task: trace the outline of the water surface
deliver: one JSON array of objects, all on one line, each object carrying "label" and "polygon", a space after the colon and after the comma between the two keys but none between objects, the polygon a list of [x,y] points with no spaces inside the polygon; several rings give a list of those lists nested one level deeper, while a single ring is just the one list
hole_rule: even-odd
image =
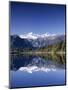
[{"label": "water surface", "polygon": [[51,86],[56,85],[65,85],[65,55],[11,55],[11,61],[10,70],[11,68],[10,73],[10,82],[11,88],[24,87],[40,86],[44,86],[53,85]]}]

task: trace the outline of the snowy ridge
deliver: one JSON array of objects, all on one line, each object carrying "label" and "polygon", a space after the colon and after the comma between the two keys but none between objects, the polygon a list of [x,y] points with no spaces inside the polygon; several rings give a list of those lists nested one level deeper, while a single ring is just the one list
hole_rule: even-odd
[{"label": "snowy ridge", "polygon": [[30,73],[37,72],[38,71],[42,71],[47,73],[51,71],[56,71],[56,68],[48,68],[42,67],[40,68],[36,66],[31,66],[33,67],[23,67],[19,68],[20,71],[24,71]]},{"label": "snowy ridge", "polygon": [[32,32],[26,34],[20,35],[20,38],[31,39],[44,38],[49,37],[53,37],[58,35],[54,34],[47,33],[41,34],[35,34]]}]

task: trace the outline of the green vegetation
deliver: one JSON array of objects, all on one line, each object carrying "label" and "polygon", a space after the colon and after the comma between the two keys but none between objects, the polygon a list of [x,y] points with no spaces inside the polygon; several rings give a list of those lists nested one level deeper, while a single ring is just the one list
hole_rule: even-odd
[{"label": "green vegetation", "polygon": [[50,45],[46,47],[39,48],[39,51],[43,51],[56,53],[54,52],[65,52],[65,42],[61,41],[61,42],[56,43],[52,45]]}]

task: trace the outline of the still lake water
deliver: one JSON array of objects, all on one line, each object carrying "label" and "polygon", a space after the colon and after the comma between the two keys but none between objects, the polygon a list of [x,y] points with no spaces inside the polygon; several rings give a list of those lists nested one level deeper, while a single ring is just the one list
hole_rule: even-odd
[{"label": "still lake water", "polygon": [[41,56],[35,55],[11,55],[11,59],[10,72],[10,86],[11,88],[24,87],[40,86],[44,86],[53,85],[51,86],[56,85],[65,85],[65,56],[63,55],[52,55],[54,56],[50,55],[39,55]]}]

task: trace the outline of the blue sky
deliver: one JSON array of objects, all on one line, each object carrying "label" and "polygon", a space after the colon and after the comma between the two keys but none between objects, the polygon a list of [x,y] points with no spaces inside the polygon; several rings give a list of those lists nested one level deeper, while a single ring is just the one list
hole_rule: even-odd
[{"label": "blue sky", "polygon": [[32,32],[38,34],[42,34],[48,32],[48,33],[63,34],[65,31],[65,5],[59,5],[43,4],[38,4],[28,3],[14,2],[9,3],[11,4],[10,11],[10,33],[13,34],[18,34],[18,35],[27,33]]}]

